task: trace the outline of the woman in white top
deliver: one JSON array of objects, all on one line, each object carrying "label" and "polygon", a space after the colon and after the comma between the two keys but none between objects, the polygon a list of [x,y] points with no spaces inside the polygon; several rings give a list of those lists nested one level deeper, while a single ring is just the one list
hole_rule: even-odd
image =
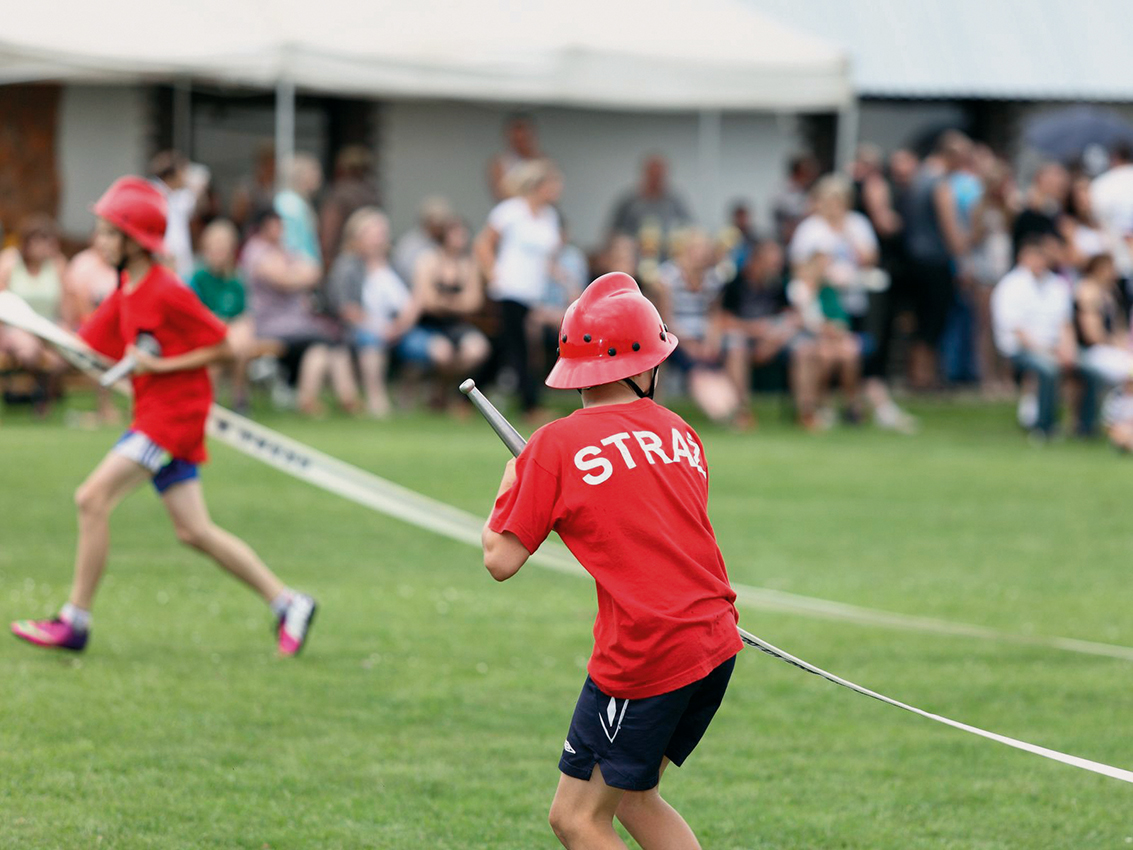
[{"label": "woman in white top", "polygon": [[[60,248],[56,224],[49,216],[35,215],[24,221],[19,230],[19,245],[0,251],[0,291],[8,290],[24,299],[38,315],[57,322],[63,313],[65,259]],[[65,370],[64,362],[38,338],[19,329],[0,326],[0,353],[12,358],[22,367],[36,374],[40,385],[38,405],[41,412],[53,390],[53,379]]]},{"label": "woman in white top", "polygon": [[1082,274],[1092,258],[1107,252],[1106,238],[1093,213],[1090,191],[1090,182],[1088,178],[1078,177],[1072,184],[1067,201],[1066,215],[1059,221],[1059,229],[1068,249],[1068,263],[1078,275]]},{"label": "woman in white top", "polygon": [[554,205],[561,195],[562,179],[556,168],[547,160],[538,160],[518,165],[514,170],[517,196],[501,202],[491,212],[484,228],[476,239],[475,255],[488,285],[488,296],[498,304],[501,323],[497,341],[503,366],[514,374],[525,413],[531,414],[537,409],[539,398],[539,382],[530,370],[526,326],[528,314],[540,301],[549,287],[553,264],[561,245],[561,230],[559,217]]}]

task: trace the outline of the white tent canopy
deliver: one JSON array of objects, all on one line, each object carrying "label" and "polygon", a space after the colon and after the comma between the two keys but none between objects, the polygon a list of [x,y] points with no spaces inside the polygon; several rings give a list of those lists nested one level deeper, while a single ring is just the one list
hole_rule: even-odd
[{"label": "white tent canopy", "polygon": [[186,79],[273,88],[281,83],[301,89],[382,97],[447,98],[649,110],[710,110],[833,111],[853,101],[846,57],[837,47],[774,21],[735,0],[555,0],[375,0],[364,4],[351,0],[196,0],[191,4],[162,4],[147,0],[60,0],[27,5],[6,17],[0,37],[0,83],[51,79],[104,80]]}]

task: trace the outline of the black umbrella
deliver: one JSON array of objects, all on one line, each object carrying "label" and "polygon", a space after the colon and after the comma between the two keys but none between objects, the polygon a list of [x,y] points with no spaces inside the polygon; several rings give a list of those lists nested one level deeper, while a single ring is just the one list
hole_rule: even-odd
[{"label": "black umbrella", "polygon": [[1092,145],[1099,145],[1107,149],[1123,143],[1133,145],[1133,125],[1112,111],[1086,106],[1077,106],[1038,116],[1028,121],[1024,133],[1024,139],[1028,145],[1048,155],[1064,162],[1071,162],[1080,158],[1086,148]]}]

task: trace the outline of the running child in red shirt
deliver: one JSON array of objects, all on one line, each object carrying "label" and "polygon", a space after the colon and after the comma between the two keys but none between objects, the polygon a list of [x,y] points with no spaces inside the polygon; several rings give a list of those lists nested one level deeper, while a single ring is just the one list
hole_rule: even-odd
[{"label": "running child in red shirt", "polygon": [[559,765],[562,774],[550,811],[551,826],[566,848],[625,848],[612,823],[615,816],[643,848],[699,848],[691,828],[658,793],[659,778],[670,762],[681,765],[702,738],[722,699],[740,648],[734,595],[707,513],[708,475],[702,443],[685,421],[652,401],[659,366],[678,343],[630,276],[614,272],[598,278],[566,312],[560,334],[560,356],[546,383],[550,387],[580,389],[583,408],[538,430],[517,459],[507,465],[493,511],[483,531],[484,564],[498,581],[512,577],[553,529],[597,582],[598,608],[589,673],[576,706]]},{"label": "running child in red shirt", "polygon": [[[247,544],[214,524],[209,517],[198,475],[198,465],[206,461],[205,426],[213,395],[207,366],[231,357],[226,328],[172,272],[156,263],[153,255],[161,253],[166,223],[165,199],[155,187],[140,177],[125,177],[115,182],[94,207],[100,239],[95,239],[107,262],[118,269],[120,284],[81,328],[80,335],[93,349],[117,361],[128,354],[137,360],[133,374],[134,418],[129,430],[77,490],[79,533],[71,597],[55,619],[12,623],[13,634],[35,645],[80,651],[88,644],[93,599],[108,556],[110,515],[120,500],[150,479],[169,512],[178,539],[214,559],[218,565],[254,589],[269,603],[278,620],[278,645],[281,655],[296,655],[304,644],[317,605],[311,597],[286,588]],[[142,333],[156,337],[162,356],[148,354],[133,344]]]}]

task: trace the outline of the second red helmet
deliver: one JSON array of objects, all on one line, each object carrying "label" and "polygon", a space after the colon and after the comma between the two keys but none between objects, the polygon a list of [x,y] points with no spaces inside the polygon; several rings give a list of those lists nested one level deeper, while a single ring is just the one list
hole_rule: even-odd
[{"label": "second red helmet", "polygon": [[546,382],[549,387],[563,389],[580,389],[618,381],[650,370],[662,363],[677,346],[677,337],[667,330],[656,307],[644,296],[635,280],[627,274],[616,272],[598,277],[566,311],[559,334],[559,357]]}]

